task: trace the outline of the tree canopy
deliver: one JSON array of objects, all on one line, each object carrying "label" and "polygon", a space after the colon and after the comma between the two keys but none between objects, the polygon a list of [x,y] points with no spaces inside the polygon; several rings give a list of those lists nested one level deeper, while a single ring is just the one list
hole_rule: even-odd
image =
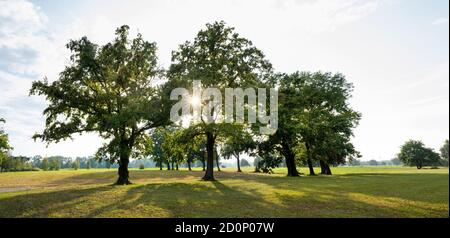
[{"label": "tree canopy", "polygon": [[129,39],[129,26],[122,26],[116,30],[116,37],[112,42],[102,46],[96,45],[84,37],[79,40],[71,40],[66,47],[71,51],[70,62],[57,80],[50,82],[46,80],[33,82],[30,94],[45,96],[50,105],[43,111],[46,116],[46,127],[42,133],[35,134],[34,138],[49,142],[58,142],[75,134],[95,132],[107,141],[98,151],[97,157],[113,162],[119,160],[119,177],[116,184],[129,184],[128,165],[130,156],[137,157],[141,155],[148,143],[148,136],[145,132],[153,128],[164,125],[169,123],[169,113],[164,105],[166,100],[162,96],[156,81],[160,77],[162,72],[157,63],[156,44],[144,40],[140,33],[133,39]]},{"label": "tree canopy", "polygon": [[8,151],[12,149],[11,145],[10,147],[8,136],[1,125],[1,124],[7,122],[2,118],[0,118],[0,172],[3,172],[7,166],[6,164],[9,162],[8,154],[7,156]]},{"label": "tree canopy", "polygon": [[[0,126],[0,156],[4,155],[8,151],[13,148],[9,145],[9,141],[8,136],[4,130],[3,127]],[[0,118],[0,123],[5,123],[6,121],[2,118]]]},{"label": "tree canopy", "polygon": [[419,170],[425,166],[435,166],[439,164],[439,155],[430,148],[425,147],[422,141],[410,140],[403,145],[402,144],[400,152],[398,155],[398,159],[403,163],[409,166],[416,166]]},{"label": "tree canopy", "polygon": [[[225,88],[235,88],[240,87],[245,88],[261,86],[263,82],[268,80],[272,71],[272,66],[265,58],[264,54],[257,48],[253,46],[252,42],[239,36],[232,27],[227,27],[224,22],[214,22],[216,23],[206,25],[206,29],[201,30],[197,35],[193,42],[188,41],[178,47],[180,48],[172,53],[172,63],[168,72],[168,79],[174,82],[178,82],[184,86],[193,84],[194,80],[201,80],[202,87],[209,88],[215,88],[225,96]],[[206,119],[188,128],[187,133],[193,137],[199,135],[203,135],[206,141],[207,157],[207,168],[203,180],[214,180],[213,169],[214,151],[216,140],[218,136],[224,136],[235,131],[235,124],[226,123],[217,123],[216,119],[205,124]],[[211,97],[202,98],[199,99],[201,105],[207,105],[211,103]],[[217,111],[214,106],[210,114],[220,115],[224,113],[221,111]]]},{"label": "tree canopy", "polygon": [[305,158],[310,169],[310,174],[314,175],[313,164],[314,159],[324,162],[329,171],[328,163],[344,163],[346,157],[359,155],[350,141],[353,134],[353,129],[358,125],[361,115],[350,107],[348,100],[350,99],[353,87],[342,74],[299,72],[289,75],[281,74],[274,77],[273,84],[279,86],[279,127],[276,133],[268,138],[268,140],[262,143],[262,150],[277,150],[284,156],[288,170],[288,176],[298,176],[299,174],[296,168],[296,159],[299,159],[302,147],[305,151]]}]

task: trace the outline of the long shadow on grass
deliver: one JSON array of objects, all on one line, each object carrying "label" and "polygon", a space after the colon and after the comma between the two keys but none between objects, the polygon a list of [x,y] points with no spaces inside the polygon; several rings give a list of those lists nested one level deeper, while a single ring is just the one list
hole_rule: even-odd
[{"label": "long shadow on grass", "polygon": [[[49,217],[56,212],[63,211],[69,207],[77,206],[85,202],[83,198],[99,193],[109,191],[115,187],[111,186],[104,186],[92,188],[76,189],[67,189],[55,191],[32,192],[0,199],[0,217]],[[66,214],[66,216],[79,216],[76,214]]]},{"label": "long shadow on grass", "polygon": [[349,201],[348,194],[362,194],[368,196],[390,199],[399,199],[407,201],[427,203],[448,203],[449,199],[449,174],[405,174],[383,173],[365,173],[363,174],[345,174],[330,176],[306,176],[298,178],[274,177],[269,176],[257,178],[248,176],[247,180],[254,182],[264,183],[278,189],[298,191],[315,194],[319,197],[332,197],[334,201],[342,198]]},{"label": "long shadow on grass", "polygon": [[212,182],[182,183],[168,183],[150,184],[131,187],[128,191],[126,196],[119,202],[109,204],[93,210],[89,213],[88,217],[103,216],[114,210],[128,210],[145,217],[159,217],[159,213],[171,217],[242,217],[273,217],[272,210],[277,210],[281,208],[276,204],[265,200],[257,194],[250,195],[236,189],[231,188],[218,181]]},{"label": "long shadow on grass", "polygon": [[[46,186],[53,187],[70,184],[83,185],[113,184],[117,178],[117,172],[114,168],[110,170],[107,170],[98,172],[84,173],[76,174],[72,176],[60,179],[46,185]],[[132,181],[152,180],[165,179],[183,179],[194,176],[200,178],[203,172],[197,171],[187,171],[147,170],[130,170],[130,180]]]},{"label": "long shadow on grass", "polygon": [[[294,178],[267,175],[263,174],[247,173],[222,172],[216,174],[219,181],[224,180],[235,179],[266,184],[277,189],[283,189],[297,191],[307,188],[314,190],[335,192],[342,193],[362,193],[372,196],[377,196],[392,197],[410,200],[426,202],[441,202],[445,199],[448,203],[448,174],[430,173],[412,173],[408,174],[396,173],[366,173],[342,174],[331,176],[305,176]],[[181,180],[189,178],[199,178],[203,175],[203,171],[186,171],[132,170],[130,178],[138,183],[157,183],[163,181],[165,183],[171,180],[176,183]],[[115,182],[116,176],[116,170],[91,173],[77,175],[56,181],[52,186],[57,186],[69,184],[90,185],[107,184]]]},{"label": "long shadow on grass", "polygon": [[[315,185],[299,189],[305,193],[304,197],[284,196],[280,196],[281,204],[285,207],[290,207],[296,216],[317,217],[360,217],[364,218],[371,217],[444,217],[448,217],[448,190],[436,187],[429,189],[425,189],[426,183],[422,186],[409,188],[401,185],[387,185],[368,183],[364,184],[342,183],[330,186],[314,184]],[[429,194],[424,195],[425,190],[428,190]]]},{"label": "long shadow on grass", "polygon": [[[108,186],[98,186],[94,188],[80,189],[79,188],[45,192],[33,192],[17,195],[6,196],[0,200],[0,217],[48,217],[55,216],[78,217],[112,217],[117,216],[138,217],[393,217],[416,216],[448,216],[448,205],[446,210],[441,207],[429,206],[435,203],[448,203],[448,174],[356,174],[293,178],[251,174],[238,174],[226,172],[218,174],[219,181],[209,182],[192,181],[188,182],[162,182],[122,187]],[[192,176],[192,172],[154,173],[160,171],[143,171],[139,176],[155,178],[162,180],[175,175],[183,178]]]}]

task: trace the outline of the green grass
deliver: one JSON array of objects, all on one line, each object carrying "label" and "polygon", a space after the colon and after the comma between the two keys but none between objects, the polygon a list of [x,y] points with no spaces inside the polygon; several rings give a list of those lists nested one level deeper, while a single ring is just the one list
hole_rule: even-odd
[{"label": "green grass", "polygon": [[[240,174],[228,170],[216,173],[217,182],[206,182],[198,180],[204,172],[144,170],[131,170],[130,177],[135,184],[128,186],[111,186],[116,177],[116,170],[65,170],[54,172],[21,172],[0,174],[0,217],[448,217],[449,187],[448,169],[428,169],[418,170],[414,168],[394,167],[375,167],[345,168],[333,168],[334,176],[303,176],[299,178],[284,177],[285,169],[277,169],[275,174],[271,175],[251,173],[250,169]],[[302,173],[308,171],[301,168]]]}]

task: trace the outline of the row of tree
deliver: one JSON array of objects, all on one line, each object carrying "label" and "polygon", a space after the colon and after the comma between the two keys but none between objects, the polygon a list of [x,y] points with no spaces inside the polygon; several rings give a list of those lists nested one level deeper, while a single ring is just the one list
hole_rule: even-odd
[{"label": "row of tree", "polygon": [[[57,171],[61,169],[72,169],[76,170],[81,169],[96,169],[100,168],[104,169],[119,168],[117,163],[112,164],[107,161],[99,161],[94,157],[79,157],[75,158],[59,156],[44,157],[40,156],[29,157],[23,156],[13,156],[6,154],[2,154],[2,157],[0,161],[0,172],[35,171],[39,170],[48,171]],[[129,165],[130,168],[152,168],[159,167],[162,171],[162,168],[159,163],[160,159],[159,158],[155,161],[149,158],[131,161]],[[167,166],[167,170],[178,170],[179,167],[192,169],[193,168],[205,168],[205,167],[201,160],[196,160],[191,163],[186,163],[185,161],[181,161],[181,165],[179,161],[174,161],[177,166],[171,166],[171,163],[167,161],[163,161]],[[242,159],[242,166],[248,167],[252,165],[245,159]],[[224,165],[220,164],[220,167],[225,167]]]},{"label": "row of tree", "polygon": [[[189,168],[195,159],[202,162],[205,170],[204,180],[214,180],[213,167],[218,164],[219,152],[226,158],[236,157],[238,164],[240,155],[246,153],[256,157],[258,170],[269,172],[283,161],[288,169],[287,176],[300,176],[296,166],[307,165],[311,175],[315,175],[314,164],[320,164],[322,174],[331,174],[331,167],[360,156],[350,140],[362,115],[350,107],[349,102],[353,88],[343,75],[323,72],[297,72],[292,74],[276,73],[262,51],[255,47],[251,41],[242,37],[231,27],[226,26],[224,22],[215,22],[200,30],[194,40],[183,43],[172,54],[172,63],[168,69],[162,69],[158,64],[156,43],[145,41],[140,33],[133,39],[129,39],[129,26],[117,28],[115,40],[102,46],[93,43],[86,37],[70,41],[66,46],[71,52],[70,61],[58,79],[50,82],[46,79],[34,82],[29,94],[45,96],[49,104],[45,110],[46,126],[43,132],[37,134],[33,137],[49,143],[64,140],[75,134],[97,132],[106,142],[95,155],[99,161],[117,162],[119,166],[117,184],[130,184],[128,168],[131,158],[138,159],[150,156],[159,166],[176,167],[182,162],[186,162]],[[195,80],[201,80],[203,87],[216,89],[225,95],[225,88],[278,88],[278,130],[272,135],[260,135],[261,123],[240,122],[222,123],[210,118],[182,127],[180,122],[171,122],[170,111],[175,102],[169,97],[174,88],[191,88]],[[245,112],[275,112],[268,102],[254,108],[245,104]],[[198,99],[200,105],[211,106],[214,102],[211,97],[202,97]],[[224,113],[212,105],[208,114],[215,116]]]},{"label": "row of tree", "polygon": [[93,157],[89,158],[83,157],[73,159],[69,157],[57,156],[52,156],[44,158],[40,156],[29,157],[23,156],[12,156],[7,153],[0,153],[0,172],[30,171],[35,171],[40,169],[46,171],[56,171],[62,169],[75,169],[84,168],[88,169],[93,168],[109,168],[113,167],[117,168],[119,166],[117,164],[113,164],[113,165],[108,162],[102,162],[97,160]]},{"label": "row of tree", "polygon": [[0,173],[5,172],[27,171],[39,170],[37,168],[32,166],[29,162],[29,158],[21,156],[18,156],[0,155]]},{"label": "row of tree", "polygon": [[[178,154],[172,154],[175,148],[181,148],[181,145],[176,143],[175,133],[171,133],[167,130],[160,128],[152,134],[152,145],[147,157],[144,159],[131,161],[128,167],[137,168],[148,168],[159,167],[161,171],[165,167],[169,170],[177,170],[181,167],[190,169],[191,171],[193,167],[206,169],[206,156],[205,145],[200,140],[196,147],[188,146],[183,148],[187,150]],[[81,168],[85,169],[98,168],[119,168],[117,163],[112,164],[107,161],[100,161],[93,157],[80,157],[74,158],[59,156],[42,157],[42,156],[27,157],[23,156],[12,156],[8,155],[7,151],[12,148],[8,143],[8,139],[6,134],[1,127],[0,138],[2,138],[2,144],[0,156],[0,172],[27,171],[31,171],[39,169],[46,171],[65,169],[77,169]],[[449,148],[448,139],[440,149],[440,154],[436,153],[433,149],[425,147],[424,142],[411,140],[402,145],[398,157],[388,161],[380,161],[374,160],[366,161],[362,161],[355,159],[348,161],[347,165],[354,166],[381,166],[392,165],[396,166],[403,165],[414,166],[420,169],[425,166],[449,166]],[[241,136],[242,141],[237,140],[233,141],[229,138],[224,144],[220,154],[216,154],[217,158],[229,159],[234,156],[236,158],[237,172],[241,172],[241,165],[247,167],[251,164],[245,159],[239,159],[243,152],[251,155],[251,149],[255,149],[251,138],[246,139]],[[255,172],[261,172],[272,173],[272,168],[279,167],[286,167],[285,161],[282,157],[278,157],[269,159],[256,155],[254,162]],[[224,166],[219,163],[219,159],[216,159],[215,165],[219,171]],[[313,166],[316,167],[321,163],[313,160]]]}]

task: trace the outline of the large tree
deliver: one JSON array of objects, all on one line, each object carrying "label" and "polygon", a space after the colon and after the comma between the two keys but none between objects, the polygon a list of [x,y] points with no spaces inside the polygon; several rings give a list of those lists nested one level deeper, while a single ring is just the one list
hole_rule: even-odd
[{"label": "large tree", "polygon": [[[168,73],[169,80],[176,82],[180,82],[185,85],[193,85],[193,80],[201,80],[201,83],[204,88],[216,88],[225,96],[225,88],[238,88],[259,87],[263,81],[268,78],[272,71],[272,67],[260,50],[253,46],[252,42],[239,36],[233,28],[226,26],[224,22],[214,22],[216,23],[206,25],[206,29],[201,30],[197,35],[193,42],[187,42],[179,46],[179,49],[173,52],[172,57],[172,64]],[[214,180],[213,170],[214,152],[217,137],[233,132],[233,124],[229,124],[219,123],[215,120],[211,121],[201,120],[203,121],[190,126],[187,131],[192,136],[203,135],[206,141],[207,159],[207,168],[203,180]],[[199,103],[203,105],[207,105],[211,102],[210,98],[201,98]],[[217,115],[224,113],[220,111],[213,111]]]},{"label": "large tree", "polygon": [[299,117],[300,108],[303,107],[301,99],[297,91],[299,86],[289,75],[283,74],[278,74],[273,76],[270,81],[272,87],[278,87],[279,91],[279,99],[278,108],[279,122],[278,129],[274,134],[269,136],[258,143],[258,154],[262,161],[262,158],[273,158],[272,154],[276,153],[280,154],[284,157],[287,169],[287,176],[298,177],[300,174],[297,169],[296,164],[296,157],[299,157],[295,150],[300,146],[299,131],[299,125],[294,119]]},{"label": "large tree", "polygon": [[350,98],[353,87],[342,74],[299,72],[290,75],[280,74],[273,78],[273,83],[279,87],[279,127],[276,133],[263,143],[261,147],[266,150],[275,149],[285,157],[288,172],[288,176],[298,176],[299,174],[296,168],[296,160],[304,157],[309,168],[311,176],[315,174],[313,164],[315,160],[322,161],[323,173],[332,174],[328,163],[343,163],[346,157],[358,154],[349,140],[353,135],[353,130],[362,116],[350,107],[348,102]]},{"label": "large tree", "polygon": [[297,122],[301,141],[304,143],[307,151],[307,163],[310,170],[310,174],[315,174],[312,165],[312,161],[317,160],[321,163],[322,173],[331,174],[329,163],[344,163],[347,156],[357,156],[358,152],[354,148],[350,140],[353,135],[353,129],[358,125],[361,115],[350,107],[349,102],[353,89],[353,85],[347,81],[344,75],[318,72],[313,73],[307,72],[301,72],[290,75],[291,81],[295,83],[301,106],[295,121]]},{"label": "large tree", "polygon": [[[7,152],[13,148],[9,145],[8,135],[5,132],[1,126],[0,127],[0,172],[3,172],[7,158]],[[0,124],[5,122],[6,121],[2,118],[0,118]]]},{"label": "large tree", "polygon": [[[350,129],[347,135],[341,131],[337,132],[333,130],[329,132],[325,132],[326,137],[314,146],[314,152],[317,156],[316,157],[319,161],[321,169],[321,174],[332,175],[330,165],[337,165],[344,164],[348,161],[351,161],[357,158],[361,157],[359,153],[354,146],[350,141],[352,134]],[[330,122],[332,123],[332,119]]]},{"label": "large tree", "polygon": [[425,147],[422,141],[410,140],[405,143],[405,144],[401,146],[401,150],[398,155],[398,159],[403,163],[409,166],[416,166],[418,170],[426,166],[434,166],[439,164],[440,157],[438,153],[434,152],[433,149]]},{"label": "large tree", "polygon": [[72,135],[92,132],[97,133],[107,142],[97,151],[97,157],[113,162],[118,160],[119,166],[117,184],[122,185],[130,184],[128,168],[130,157],[138,158],[143,152],[149,138],[145,132],[151,129],[168,123],[169,119],[165,98],[160,94],[155,80],[162,74],[157,64],[156,44],[144,40],[139,33],[135,39],[129,39],[129,26],[122,26],[116,30],[116,37],[112,42],[102,46],[96,45],[84,37],[79,40],[71,40],[66,47],[71,51],[70,62],[60,74],[59,79],[53,82],[46,80],[33,82],[30,94],[35,95],[44,95],[49,103],[44,112],[46,116],[46,127],[44,131],[35,135],[33,139],[40,139],[49,143],[71,138]]},{"label": "large tree", "polygon": [[[0,127],[0,153],[4,153],[13,148],[9,145],[9,141],[8,136],[5,132],[3,128],[4,127]],[[0,123],[5,123],[5,120],[2,118],[0,118]]]}]

